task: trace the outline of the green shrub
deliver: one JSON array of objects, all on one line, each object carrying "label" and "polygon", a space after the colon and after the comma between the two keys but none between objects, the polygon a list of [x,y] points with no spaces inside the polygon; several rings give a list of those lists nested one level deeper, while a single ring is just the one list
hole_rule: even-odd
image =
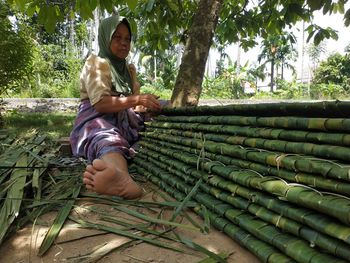
[{"label": "green shrub", "polygon": [[[315,75],[313,82],[315,84],[334,84],[339,85],[346,91],[350,91],[350,54],[343,55],[336,53],[328,57],[327,60],[323,61],[316,70]],[[337,89],[336,87],[331,89]],[[336,93],[339,91],[335,92]]]},{"label": "green shrub", "polygon": [[172,90],[169,89],[164,86],[161,79],[156,79],[158,80],[152,83],[147,82],[146,84],[145,81],[143,86],[141,86],[141,93],[146,94],[155,94],[153,95],[159,96],[159,98],[164,100],[168,100],[171,98]]},{"label": "green shrub", "polygon": [[345,90],[343,86],[337,84],[329,83],[331,84],[326,84],[322,83],[324,84],[314,84],[310,86],[310,98],[318,100],[323,99],[344,99],[350,95],[345,91]]},{"label": "green shrub", "polygon": [[0,46],[0,95],[10,93],[27,82],[26,76],[30,71],[30,66],[32,59],[32,49],[33,43],[26,26],[19,24],[13,26],[8,17],[9,10],[6,4],[0,3],[0,33],[1,37]]}]

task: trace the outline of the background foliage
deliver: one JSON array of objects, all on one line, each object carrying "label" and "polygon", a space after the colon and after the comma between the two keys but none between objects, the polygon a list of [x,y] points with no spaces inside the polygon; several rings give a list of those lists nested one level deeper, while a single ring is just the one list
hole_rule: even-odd
[{"label": "background foliage", "polygon": [[[96,7],[109,12],[113,12],[113,6],[118,5],[120,14],[129,17],[134,33],[134,42],[133,53],[138,55],[132,59],[139,71],[139,79],[142,85],[142,92],[154,93],[164,99],[170,99],[178,71],[179,60],[188,32],[192,16],[196,10],[196,1],[186,0],[177,2],[152,0],[144,1],[133,0],[97,1],[74,1],[66,0],[58,2],[11,0],[0,0],[0,32],[4,37],[0,42],[0,48],[9,52],[0,52],[0,74],[5,77],[0,79],[0,95],[10,97],[78,97],[79,73],[86,57],[92,49],[94,11]],[[202,98],[229,98],[233,99],[269,97],[274,98],[347,98],[349,90],[349,55],[334,54],[324,61],[319,60],[323,38],[337,38],[336,32],[329,28],[322,28],[312,22],[312,11],[321,10],[325,13],[344,13],[345,23],[349,21],[350,12],[343,9],[345,1],[306,1],[309,9],[296,3],[289,3],[278,9],[278,3],[253,7],[246,6],[249,1],[238,1],[234,2],[225,0],[213,47],[220,51],[221,56],[217,63],[215,77],[206,76],[203,83]],[[301,19],[307,21],[309,25],[306,29],[309,34],[307,38],[315,40],[315,45],[309,51],[314,63],[314,77],[312,83],[298,83],[295,79],[289,82],[284,81],[284,68],[292,68],[296,56],[294,36],[280,29],[287,25],[291,26]],[[263,37],[259,65],[238,65],[223,52],[226,45],[239,41],[245,50],[256,45],[256,39],[259,35]],[[261,92],[257,86],[257,81],[271,78],[270,84],[276,89],[271,92]],[[265,17],[264,12],[268,8],[272,9],[269,17]],[[273,23],[269,19],[280,17]],[[265,23],[269,23],[269,27],[261,27]],[[247,85],[251,89],[247,93]]]},{"label": "background foliage", "polygon": [[28,33],[29,29],[26,25],[20,24],[13,26],[8,17],[9,9],[6,5],[0,4],[0,34],[2,39],[0,42],[0,76],[1,74],[0,83],[0,94],[6,90],[16,86],[16,81],[21,79],[29,73],[31,69],[32,55],[33,42],[31,37],[28,37]]}]

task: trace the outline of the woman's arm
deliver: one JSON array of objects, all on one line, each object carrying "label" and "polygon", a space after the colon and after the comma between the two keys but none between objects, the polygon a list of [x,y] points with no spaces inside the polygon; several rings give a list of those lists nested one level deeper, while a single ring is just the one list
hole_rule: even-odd
[{"label": "woman's arm", "polygon": [[155,95],[149,94],[143,94],[141,95],[133,95],[126,97],[107,96],[103,96],[101,100],[94,105],[96,111],[103,113],[107,113],[118,112],[126,109],[135,107],[141,105],[151,110],[156,111],[160,110],[161,108],[160,104]]},{"label": "woman's arm", "polygon": [[139,95],[140,93],[140,84],[137,79],[136,68],[134,64],[129,64],[128,67],[129,72],[131,77],[132,83],[132,90],[133,95]]}]

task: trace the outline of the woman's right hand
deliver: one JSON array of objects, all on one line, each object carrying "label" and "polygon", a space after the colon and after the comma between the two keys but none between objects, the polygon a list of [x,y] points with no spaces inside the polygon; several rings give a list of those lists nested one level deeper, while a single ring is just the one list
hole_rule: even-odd
[{"label": "woman's right hand", "polygon": [[158,97],[152,94],[140,94],[142,95],[137,95],[138,99],[138,105],[141,105],[145,107],[150,110],[154,111],[158,111],[161,110],[161,106],[158,100]]}]

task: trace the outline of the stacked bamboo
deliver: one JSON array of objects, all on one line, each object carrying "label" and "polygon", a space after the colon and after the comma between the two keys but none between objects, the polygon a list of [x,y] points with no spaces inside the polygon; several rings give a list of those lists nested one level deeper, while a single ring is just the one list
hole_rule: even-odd
[{"label": "stacked bamboo", "polygon": [[191,198],[199,204],[196,210],[202,217],[251,251],[264,262],[348,262],[350,255],[350,117],[350,103],[337,102],[247,104],[211,107],[176,108],[163,110],[162,114],[149,123],[140,143],[140,148],[134,163],[139,172],[179,200],[191,194]]}]

